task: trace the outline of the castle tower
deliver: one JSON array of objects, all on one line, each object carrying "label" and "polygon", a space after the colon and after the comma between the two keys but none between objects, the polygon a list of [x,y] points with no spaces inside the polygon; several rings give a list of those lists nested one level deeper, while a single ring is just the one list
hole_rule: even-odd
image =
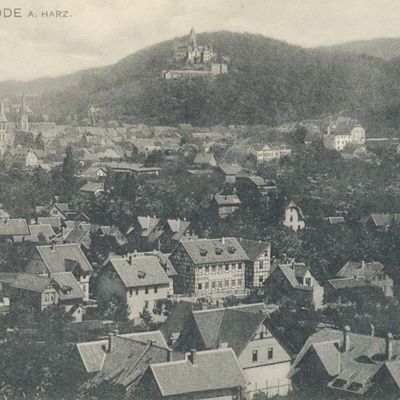
[{"label": "castle tower", "polygon": [[191,46],[193,47],[191,48],[197,48],[197,41],[196,34],[193,27],[192,28],[189,34],[188,41],[188,45]]},{"label": "castle tower", "polygon": [[20,130],[24,132],[28,132],[29,131],[29,127],[28,110],[26,106],[25,99],[25,95],[23,95],[21,100],[20,115]]}]

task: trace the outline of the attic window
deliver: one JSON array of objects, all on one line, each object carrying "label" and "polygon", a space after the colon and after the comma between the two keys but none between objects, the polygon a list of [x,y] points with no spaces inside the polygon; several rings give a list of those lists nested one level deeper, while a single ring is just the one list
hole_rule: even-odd
[{"label": "attic window", "polygon": [[228,248],[228,252],[231,254],[235,253],[236,249],[234,246],[229,246]]},{"label": "attic window", "polygon": [[206,256],[207,254],[207,250],[204,248],[200,248],[200,255],[202,256]]},{"label": "attic window", "polygon": [[220,255],[221,255],[223,251],[222,248],[216,247],[215,250],[215,254]]},{"label": "attic window", "polygon": [[140,270],[139,269],[138,274],[139,279],[144,279],[146,274],[145,273],[145,272]]}]

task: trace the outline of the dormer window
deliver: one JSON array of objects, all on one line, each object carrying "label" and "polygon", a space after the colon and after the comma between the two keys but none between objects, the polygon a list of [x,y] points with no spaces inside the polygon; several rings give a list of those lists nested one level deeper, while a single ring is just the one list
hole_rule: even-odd
[{"label": "dormer window", "polygon": [[220,255],[221,255],[223,251],[222,248],[216,247],[215,250],[215,254]]},{"label": "dormer window", "polygon": [[138,278],[140,279],[144,279],[146,275],[144,271],[139,270],[138,273]]},{"label": "dormer window", "polygon": [[233,254],[235,253],[236,249],[234,246],[228,246],[228,253]]},{"label": "dormer window", "polygon": [[200,248],[199,252],[200,250],[200,253],[201,256],[206,256],[207,254],[207,250],[204,248]]}]

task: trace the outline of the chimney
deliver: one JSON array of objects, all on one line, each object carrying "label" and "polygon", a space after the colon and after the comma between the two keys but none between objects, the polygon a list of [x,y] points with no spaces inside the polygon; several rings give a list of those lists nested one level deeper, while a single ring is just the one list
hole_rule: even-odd
[{"label": "chimney", "polygon": [[349,326],[347,324],[344,328],[343,333],[343,350],[344,352],[348,352],[350,349],[351,342],[350,341],[350,334],[351,330]]},{"label": "chimney", "polygon": [[387,360],[390,361],[393,357],[393,341],[394,341],[392,333],[387,333],[386,338],[386,348],[385,355]]},{"label": "chimney", "polygon": [[361,261],[361,268],[365,268],[365,261],[363,261],[365,260]]},{"label": "chimney", "polygon": [[114,337],[113,333],[110,332],[108,335],[108,346],[107,353],[111,353],[113,350],[113,335]]},{"label": "chimney", "polygon": [[132,264],[132,255],[129,255],[128,258],[128,262],[131,266]]},{"label": "chimney", "polygon": [[191,348],[190,353],[188,357],[189,361],[194,365],[196,364],[197,358],[197,353],[196,349],[192,349]]},{"label": "chimney", "polygon": [[172,357],[172,349],[168,348],[167,351],[167,362],[170,362]]},{"label": "chimney", "polygon": [[373,338],[375,335],[375,327],[371,322],[370,327],[370,334]]},{"label": "chimney", "polygon": [[225,245],[225,237],[222,237],[221,241],[223,245],[224,243]]}]

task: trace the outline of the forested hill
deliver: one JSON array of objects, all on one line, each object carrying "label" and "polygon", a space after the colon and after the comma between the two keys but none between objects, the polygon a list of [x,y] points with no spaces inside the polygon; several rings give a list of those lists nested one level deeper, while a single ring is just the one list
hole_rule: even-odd
[{"label": "forested hill", "polygon": [[400,60],[386,61],[370,56],[305,49],[258,35],[223,32],[198,34],[198,42],[206,44],[212,42],[217,53],[231,58],[230,73],[212,80],[198,78],[191,81],[165,81],[160,78],[160,71],[165,68],[174,41],[167,41],[139,51],[108,67],[85,71],[75,74],[69,85],[64,83],[57,88],[57,77],[51,91],[39,90],[35,107],[49,114],[51,118],[59,122],[65,122],[68,116],[77,115],[79,119],[85,117],[89,104],[99,107],[105,119],[115,119],[123,117],[125,121],[142,122],[162,125],[186,122],[196,125],[208,125],[220,123],[246,124],[261,123],[274,125],[282,122],[316,117],[324,114],[347,110],[355,115],[371,130],[384,134],[397,129],[400,123]]}]

